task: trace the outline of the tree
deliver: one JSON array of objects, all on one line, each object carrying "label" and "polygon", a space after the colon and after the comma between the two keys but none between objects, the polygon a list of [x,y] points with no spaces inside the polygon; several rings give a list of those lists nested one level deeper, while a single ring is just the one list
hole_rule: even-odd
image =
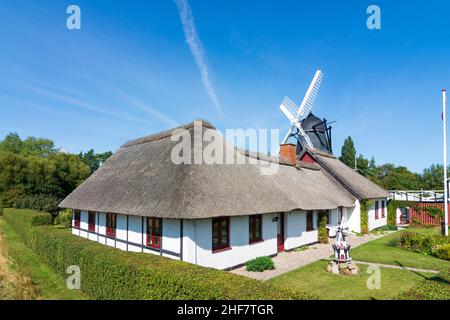
[{"label": "tree", "polygon": [[357,159],[357,172],[366,177],[370,176],[369,175],[369,161],[363,157],[364,156],[360,154]]},{"label": "tree", "polygon": [[343,145],[341,149],[341,156],[339,159],[343,162],[348,166],[352,168],[356,167],[355,166],[355,164],[356,150],[352,139],[349,135],[345,140]]},{"label": "tree", "polygon": [[422,188],[428,190],[443,190],[444,188],[444,166],[439,164],[433,164],[428,168],[424,169],[422,175]]},{"label": "tree", "polygon": [[87,153],[80,152],[79,157],[86,165],[88,165],[91,170],[92,173],[98,169],[100,165],[104,163],[112,154],[110,151],[102,153],[96,154],[93,149],[90,149]]}]

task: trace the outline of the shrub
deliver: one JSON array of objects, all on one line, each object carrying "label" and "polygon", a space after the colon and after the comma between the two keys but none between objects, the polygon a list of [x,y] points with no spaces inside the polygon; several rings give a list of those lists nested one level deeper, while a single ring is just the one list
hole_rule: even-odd
[{"label": "shrub", "polygon": [[69,227],[71,227],[72,223],[72,213],[70,209],[63,209],[65,210],[61,210],[55,218],[54,223],[56,225],[61,225],[68,228]]},{"label": "shrub", "polygon": [[450,244],[445,244],[437,246],[437,248],[433,250],[432,255],[438,258],[446,260],[450,260]]},{"label": "shrub", "polygon": [[369,200],[361,200],[360,205],[360,211],[361,215],[360,222],[361,234],[367,234],[369,233],[368,220],[368,213],[370,208],[373,204],[373,201]]},{"label": "shrub", "polygon": [[19,233],[30,248],[37,253],[44,262],[63,277],[67,277],[66,271],[68,266],[75,265],[80,266],[81,276],[81,290],[93,298],[98,299],[304,299],[313,297],[297,291],[262,282],[219,270],[199,266],[153,254],[126,252],[72,235],[68,229],[51,226],[31,226],[43,222],[49,222],[48,213],[45,218],[40,218],[45,214],[24,210],[4,209],[5,220]]},{"label": "shrub", "polygon": [[448,300],[450,296],[450,272],[442,272],[441,273],[428,279],[422,281],[414,286],[409,290],[403,293],[399,297],[399,299],[414,300]]},{"label": "shrub", "polygon": [[262,272],[266,270],[271,270],[275,269],[274,263],[270,257],[264,257],[259,257],[251,260],[246,263],[246,270],[249,271],[258,272]]},{"label": "shrub", "polygon": [[60,199],[54,196],[48,195],[26,195],[16,198],[14,201],[12,207],[18,209],[27,209],[43,211],[54,213],[58,212],[58,204],[60,203]]},{"label": "shrub", "polygon": [[402,247],[411,249],[422,253],[427,255],[431,255],[438,246],[443,244],[448,243],[449,239],[448,238],[438,234],[428,234],[424,235],[417,232],[405,231],[401,233],[400,244]]},{"label": "shrub", "polygon": [[318,216],[318,239],[320,243],[328,243],[328,229],[326,228],[328,217],[328,213],[325,211],[319,211]]}]

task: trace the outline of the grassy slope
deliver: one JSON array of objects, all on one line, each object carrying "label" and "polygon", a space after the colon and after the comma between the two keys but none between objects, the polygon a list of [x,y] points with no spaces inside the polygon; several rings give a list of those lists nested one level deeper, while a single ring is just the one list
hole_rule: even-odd
[{"label": "grassy slope", "polygon": [[419,273],[395,269],[381,268],[381,289],[367,289],[367,279],[372,275],[367,273],[367,266],[360,265],[361,273],[355,276],[336,276],[326,271],[327,261],[321,260],[284,274],[270,280],[269,281],[276,284],[302,290],[308,292],[317,296],[321,299],[336,299],[340,300],[349,299],[393,299],[403,292],[407,291],[420,282],[433,276],[432,274]]},{"label": "grassy slope", "polygon": [[51,269],[41,262],[38,256],[34,253],[22,242],[20,238],[10,226],[0,217],[0,232],[4,240],[10,257],[13,258],[16,263],[16,268],[20,269],[25,274],[31,279],[40,299],[55,299],[59,300],[74,299],[86,299],[86,296],[77,290],[71,290],[67,289],[65,279],[63,279],[54,273]]},{"label": "grassy slope", "polygon": [[[400,237],[400,231],[362,245],[352,250],[351,253],[352,258],[356,260],[381,263],[402,266],[436,270],[441,271],[448,271],[450,267],[450,262],[433,257],[414,252],[410,250],[397,247]],[[411,231],[418,231],[422,233],[427,233],[436,232],[432,229],[408,229]]]}]

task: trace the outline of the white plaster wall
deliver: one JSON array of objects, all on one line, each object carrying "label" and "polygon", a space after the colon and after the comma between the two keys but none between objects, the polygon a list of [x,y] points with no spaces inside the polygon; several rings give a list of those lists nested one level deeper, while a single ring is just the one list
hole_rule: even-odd
[{"label": "white plaster wall", "polygon": [[212,251],[212,219],[185,220],[184,237],[184,260],[193,263],[208,267],[220,269],[224,269],[238,265],[257,257],[273,255],[277,253],[277,222],[273,222],[274,214],[264,214],[262,221],[262,235],[264,241],[250,245],[248,227],[249,220],[248,216],[244,216],[230,217],[230,243],[231,249],[214,253]]},{"label": "white plaster wall", "polygon": [[[122,214],[117,214],[116,217],[116,239],[119,239],[125,241],[127,240],[127,216]],[[118,248],[122,250],[127,250],[127,244],[123,242],[119,241],[116,241],[116,248]]]},{"label": "white plaster wall", "polygon": [[[330,210],[330,225],[335,226],[337,226],[339,221],[338,222],[339,215],[339,211],[337,207],[336,209],[334,209]],[[329,236],[332,237],[336,236],[336,231],[334,230],[329,230]]]},{"label": "white plaster wall", "polygon": [[[387,206],[387,199],[385,198],[382,198],[378,199],[374,199],[371,207],[368,213],[368,225],[369,231],[383,226],[387,224],[387,208],[386,206],[385,212],[385,216],[386,217],[382,218],[382,209],[381,205],[383,200],[385,201],[385,205]],[[379,218],[375,220],[375,201],[378,201],[378,208]]]},{"label": "white plaster wall", "polygon": [[80,216],[80,229],[84,229],[82,230],[80,230],[80,236],[87,238],[88,237],[88,233],[86,231],[82,231],[84,230],[88,230],[88,215],[87,211],[81,211]]},{"label": "white plaster wall", "polygon": [[361,231],[361,221],[360,204],[359,200],[355,200],[355,206],[353,207],[348,208],[344,208],[344,212],[343,212],[346,219],[346,224],[349,230],[358,233],[362,232]]},{"label": "white plaster wall", "polygon": [[[306,211],[294,211],[289,213],[285,213],[286,228],[285,231],[286,238],[285,239],[285,249],[288,250],[304,245],[316,242],[318,241],[318,230],[306,231],[306,218],[307,214]],[[313,225],[317,230],[317,215],[315,212],[313,215]]]},{"label": "white plaster wall", "polygon": [[142,248],[140,246],[136,246],[143,244],[145,241],[145,237],[143,237],[142,230],[142,217],[138,216],[129,216],[129,224],[128,241],[131,243],[135,243],[136,245],[128,244],[128,250],[134,252],[142,252]]},{"label": "white plaster wall", "polygon": [[98,228],[99,238],[98,236],[98,241],[101,243],[106,244],[106,215],[105,213],[99,212],[98,215],[99,215],[98,220],[98,224],[99,224]]},{"label": "white plaster wall", "polygon": [[[180,254],[180,219],[163,219],[163,228],[162,245],[162,249],[166,251],[175,253]],[[164,256],[169,256],[169,254],[163,253]]]},{"label": "white plaster wall", "polygon": [[396,211],[396,224],[400,224],[401,222],[401,218],[402,212],[400,208],[397,208]]}]

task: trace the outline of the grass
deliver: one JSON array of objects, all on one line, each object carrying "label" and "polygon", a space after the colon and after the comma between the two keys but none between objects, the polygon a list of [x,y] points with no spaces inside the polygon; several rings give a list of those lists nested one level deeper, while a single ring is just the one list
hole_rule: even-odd
[{"label": "grass", "polygon": [[31,280],[35,295],[22,298],[27,299],[31,299],[35,298],[40,299],[63,300],[86,299],[88,298],[78,290],[69,290],[66,285],[66,280],[56,274],[40,260],[38,256],[25,245],[13,229],[5,222],[3,218],[0,218],[0,234],[6,247],[9,257],[13,259],[14,263],[8,266],[12,278],[20,269],[20,274]]},{"label": "grass", "polygon": [[[327,261],[321,260],[271,279],[272,283],[308,292],[322,299],[444,299],[450,299],[450,278],[447,273],[450,267],[450,262],[402,248],[398,246],[401,231],[399,231],[359,246],[351,251],[351,256],[356,260],[393,265],[441,271],[440,275],[389,268],[381,268],[381,289],[371,289],[367,288],[367,280],[372,274],[367,273],[368,265],[359,265],[361,273],[355,276],[336,276],[326,271]],[[409,229],[424,234],[434,233],[438,231],[431,229]]]},{"label": "grass", "polygon": [[[354,260],[356,260],[401,266],[442,271],[448,271],[450,268],[450,262],[430,256],[425,255],[406,249],[398,247],[401,231],[399,231],[357,247],[351,251],[351,255]],[[416,231],[425,234],[437,232],[435,229],[407,229],[411,231]]]},{"label": "grass", "polygon": [[433,274],[412,272],[404,270],[395,269],[381,268],[381,289],[369,289],[367,285],[367,279],[374,274],[367,273],[367,266],[363,265],[359,265],[361,273],[355,276],[342,276],[334,275],[326,271],[327,261],[320,260],[303,267],[284,274],[267,281],[272,283],[304,291],[326,300],[342,300],[349,299],[353,300],[382,299],[395,299],[401,294],[410,290],[417,284],[424,280],[429,279],[434,276]]}]

